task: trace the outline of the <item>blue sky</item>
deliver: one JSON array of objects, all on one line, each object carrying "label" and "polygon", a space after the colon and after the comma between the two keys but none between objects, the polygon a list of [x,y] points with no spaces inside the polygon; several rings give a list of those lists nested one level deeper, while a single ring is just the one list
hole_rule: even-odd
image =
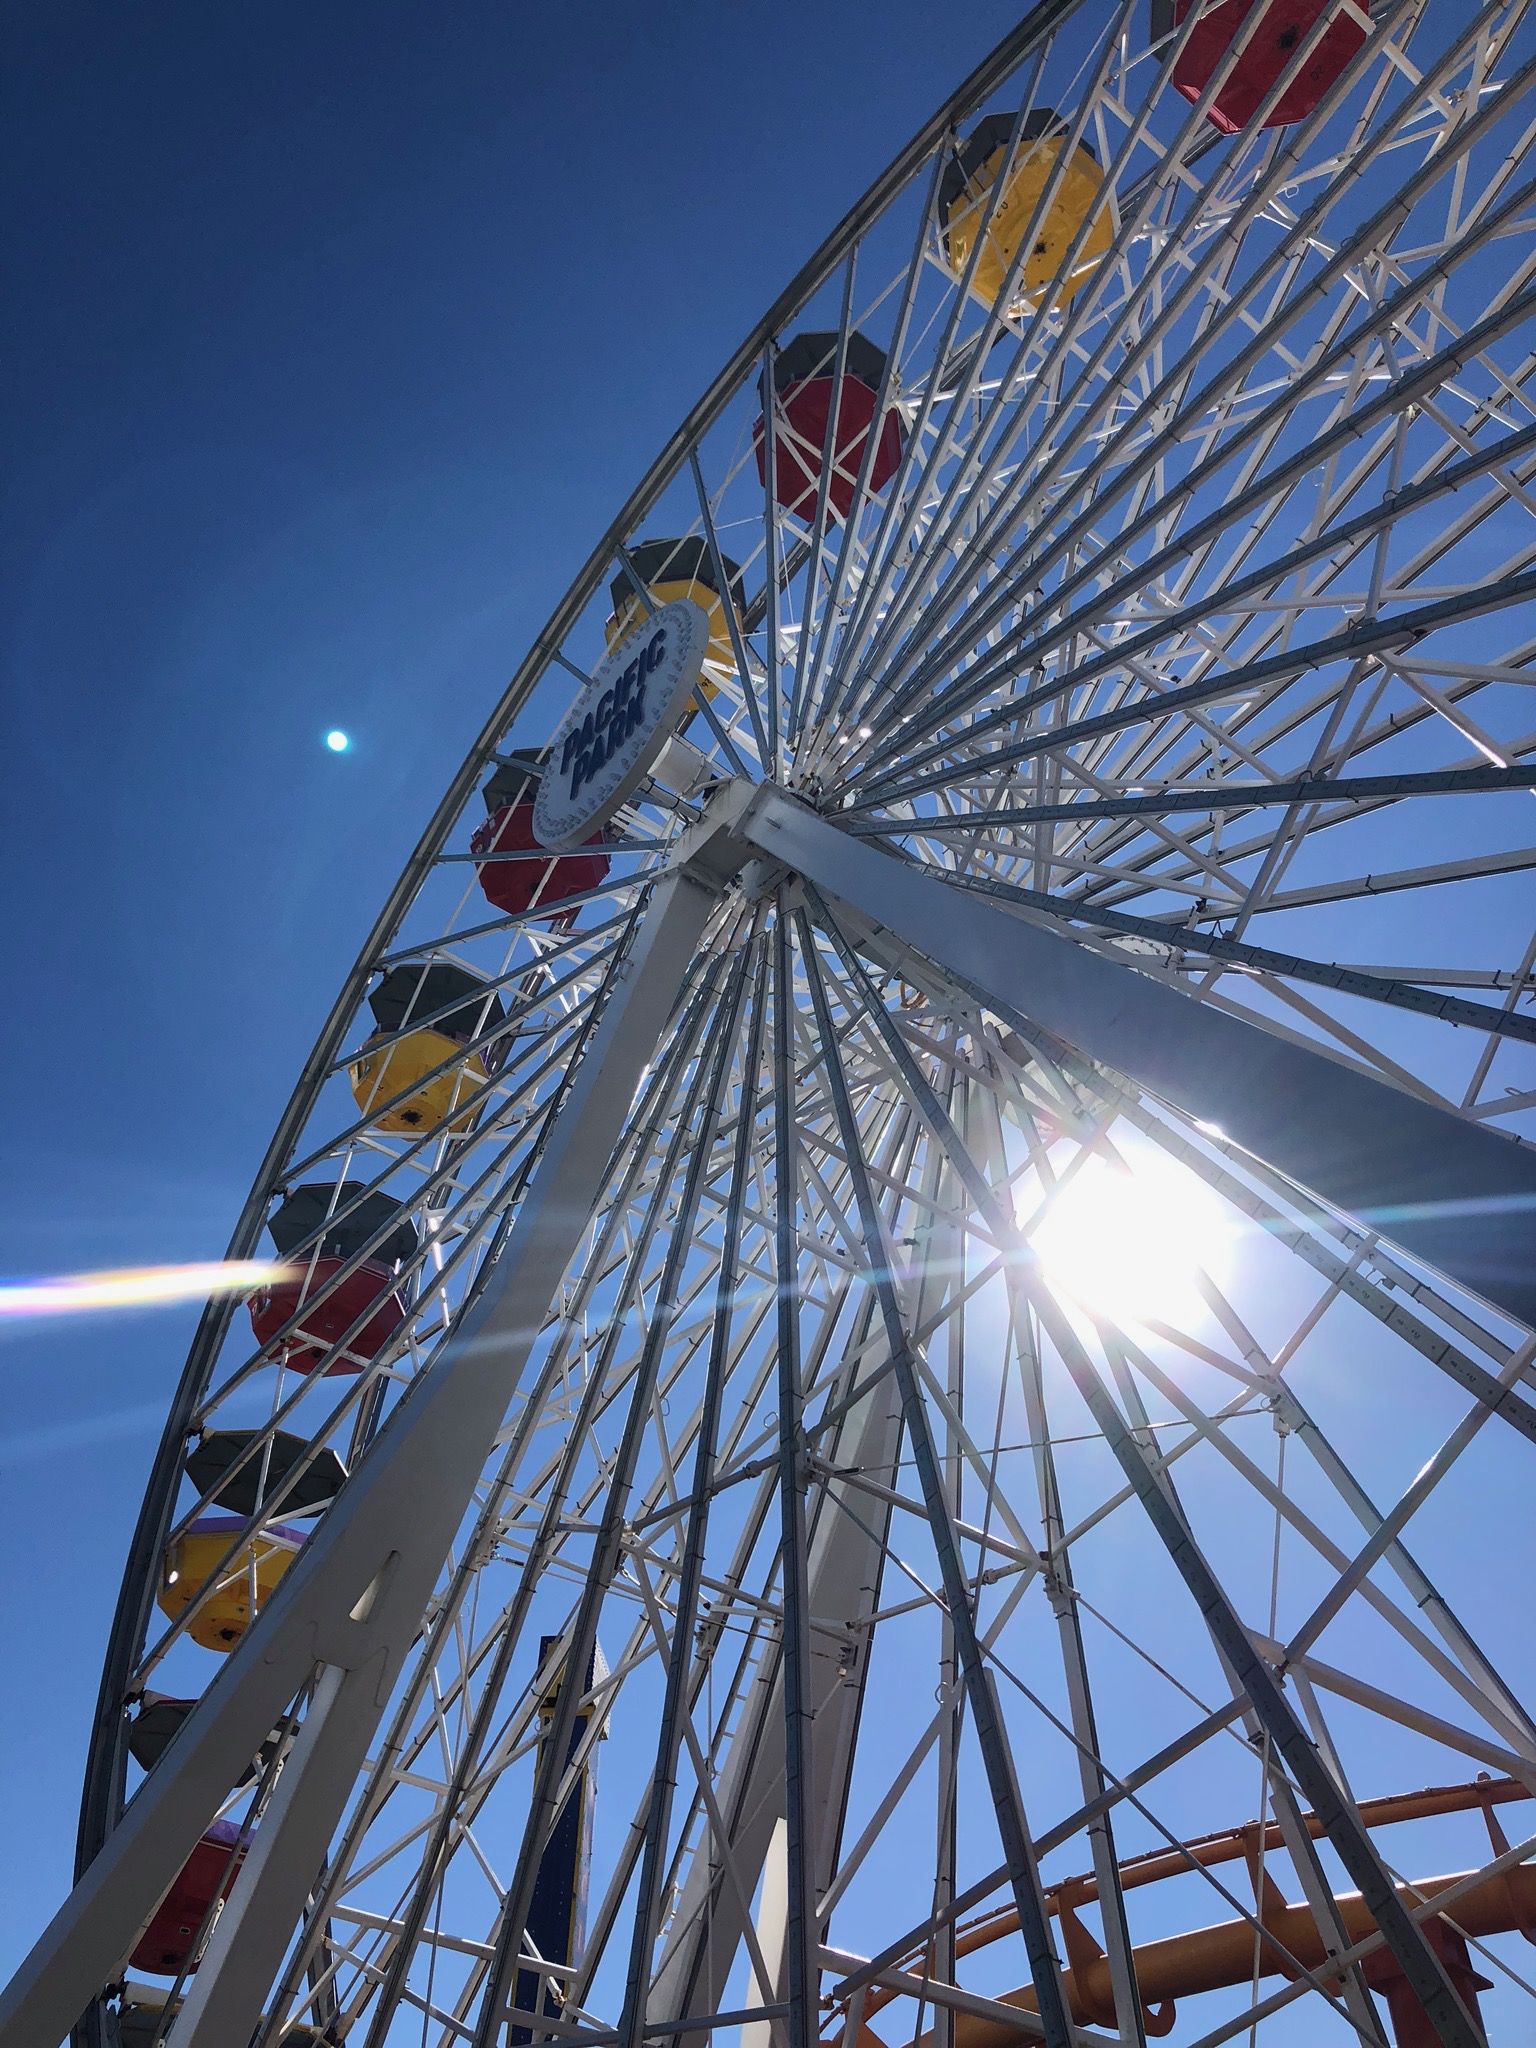
[{"label": "blue sky", "polygon": [[[10,1275],[217,1255],[313,1034],[387,887],[516,659],[650,455],[769,298],[932,106],[1010,24],[1001,0],[968,0],[934,41],[932,9],[902,0],[873,11],[786,0],[774,8],[356,4],[121,8],[59,0],[7,19],[3,132],[9,381],[0,697],[13,1001],[4,1014],[10,1090],[0,1191],[0,1269]],[[164,1313],[12,1330],[1,1339],[2,1639],[27,1646],[1,1701],[0,1837],[29,1851],[0,1858],[0,1967],[10,1967],[45,1898],[66,1887],[88,1719],[127,1534],[193,1317]],[[323,748],[333,724],[355,735],[347,756]]]}]

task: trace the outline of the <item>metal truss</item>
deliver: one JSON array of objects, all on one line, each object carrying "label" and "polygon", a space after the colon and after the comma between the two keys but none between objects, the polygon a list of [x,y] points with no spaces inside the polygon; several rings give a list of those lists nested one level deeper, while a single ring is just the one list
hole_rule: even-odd
[{"label": "metal truss", "polygon": [[[1466,1940],[1491,2038],[1522,2038],[1536,2000],[1519,1947],[1531,1830],[1494,1813],[1536,1795],[1536,1687],[1517,1544],[1536,1432],[1533,1279],[1530,597],[1535,569],[1536,16],[1526,0],[1372,6],[1361,51],[1300,121],[1221,136],[1206,117],[1239,46],[1191,104],[1170,83],[1200,10],[1151,47],[1139,5],[1046,0],[930,119],[746,339],[605,533],[523,663],[388,899],[293,1094],[230,1244],[248,1257],[285,1189],[333,1183],[333,1221],[388,1193],[416,1228],[400,1332],[366,1356],[360,1316],[303,1375],[227,1301],[203,1317],[150,1481],[108,1650],[82,1814],[79,1887],[6,1997],[6,2042],[106,2048],[125,2004],[172,2046],[319,2037],[356,2045],[699,2042],[730,2027],[752,2048],[1010,2048],[1014,2041],[1389,2040],[1378,1987],[1396,1970],[1448,2044],[1483,2038],[1439,1929]],[[607,875],[575,892],[537,851],[534,902],[505,917],[482,895],[478,784],[530,744],[526,705],[553,668],[580,680],[602,656],[608,586],[657,535],[687,536],[744,579],[676,756],[611,824]],[[350,1469],[279,1588],[220,1667],[156,1604],[165,1549],[220,1501],[183,1471],[203,1433],[238,1428],[251,1494],[222,1569],[331,1454]],[[347,1079],[372,974],[413,961],[469,968],[502,1005],[434,1073],[486,1056],[450,1122],[391,1133]],[[939,207],[946,165],[979,115],[1004,114],[1010,168],[1048,107],[1067,138],[992,297],[948,254]],[[885,356],[872,404],[900,426],[895,470],[876,484],[873,434],[851,451],[753,432],[780,348],[810,331],[836,419],[863,335]],[[179,1977],[150,1987],[126,1961],[159,1896],[214,1817],[247,1831],[240,1869]],[[583,1939],[561,1956],[531,1946],[528,1907],[550,1826],[590,1770],[601,1780]],[[1019,285],[1076,146],[1098,165],[1109,240],[1079,280],[1087,216],[1061,243],[1068,292]],[[1166,2012],[1143,1993],[1171,1931],[1219,1924],[1252,1967]],[[131,1760],[148,1693],[198,1701],[153,1771]],[[310,1296],[333,1302],[378,1249],[381,1228]],[[803,506],[778,488],[790,446],[818,477]],[[1423,1834],[1378,1816],[1432,1787]],[[1247,1825],[1225,1862],[1199,1845]]]}]

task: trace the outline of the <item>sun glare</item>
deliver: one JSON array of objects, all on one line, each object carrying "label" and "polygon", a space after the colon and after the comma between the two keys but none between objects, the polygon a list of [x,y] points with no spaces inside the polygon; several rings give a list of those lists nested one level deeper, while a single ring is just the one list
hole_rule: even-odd
[{"label": "sun glare", "polygon": [[1086,1160],[1026,1232],[1055,1293],[1090,1312],[1121,1322],[1181,1321],[1200,1313],[1199,1276],[1202,1270],[1220,1284],[1229,1261],[1232,1221],[1220,1201],[1189,1171],[1163,1159],[1149,1159],[1124,1168],[1095,1157]]}]

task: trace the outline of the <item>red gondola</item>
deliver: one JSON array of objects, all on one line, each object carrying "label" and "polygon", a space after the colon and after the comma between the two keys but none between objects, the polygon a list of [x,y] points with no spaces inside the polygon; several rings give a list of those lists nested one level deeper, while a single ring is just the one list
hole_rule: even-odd
[{"label": "red gondola", "polygon": [[174,1976],[190,1966],[193,1948],[214,1901],[228,1893],[244,1855],[246,1839],[232,1822],[216,1821],[201,1838],[130,1955],[130,1966],[154,1975]]},{"label": "red gondola", "polygon": [[[1236,133],[1248,123],[1291,62],[1296,49],[1326,14],[1333,16],[1261,125],[1267,128],[1295,123],[1310,114],[1363,47],[1369,34],[1354,12],[1334,0],[1220,0],[1201,15],[1174,66],[1171,83],[1188,101],[1197,103],[1235,42],[1242,46],[1208,110],[1209,119],[1225,133]],[[1155,41],[1183,25],[1195,0],[1154,0],[1152,24]],[[1359,0],[1362,11],[1369,12],[1369,0]]]},{"label": "red gondola", "polygon": [[[485,859],[486,855],[532,853],[543,851],[533,831],[534,804],[542,768],[537,754],[518,751],[500,765],[481,791],[489,814],[470,839],[470,850],[479,860],[477,871],[482,891],[493,907],[509,915],[520,915],[536,905],[554,912],[564,900],[598,886],[606,877],[611,862],[605,853],[580,851],[546,859]],[[607,835],[599,833],[586,843],[600,849]]]},{"label": "red gondola", "polygon": [[[378,1191],[367,1195],[345,1216],[331,1216],[331,1209],[346,1209],[352,1191],[321,1183],[296,1189],[273,1215],[268,1226],[279,1254],[297,1269],[296,1276],[261,1288],[249,1298],[249,1311],[257,1340],[265,1345],[329,1283],[353,1254],[400,1212],[401,1205]],[[354,1373],[383,1350],[403,1325],[409,1312],[408,1291],[401,1286],[397,1270],[414,1256],[418,1236],[409,1221],[399,1221],[362,1262],[321,1301],[316,1302],[282,1343],[280,1363],[302,1373],[311,1373],[360,1316],[368,1317],[347,1341],[345,1352],[325,1367],[328,1375]]]},{"label": "red gondola", "polygon": [[[787,512],[809,522],[814,516],[836,380],[837,334],[811,331],[794,337],[777,355],[772,367],[777,427],[775,442],[775,498]],[[886,354],[856,331],[848,336],[828,494],[828,507],[840,520],[848,517],[886,369]],[[888,406],[882,415],[868,483],[869,494],[877,493],[890,480],[900,461],[904,439],[902,418],[897,408]],[[761,415],[753,429],[759,479],[766,475],[764,425]]]}]

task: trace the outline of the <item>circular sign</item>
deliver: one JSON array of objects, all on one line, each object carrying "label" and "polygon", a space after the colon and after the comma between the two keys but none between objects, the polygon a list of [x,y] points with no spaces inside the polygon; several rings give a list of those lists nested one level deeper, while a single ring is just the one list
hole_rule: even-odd
[{"label": "circular sign", "polygon": [[697,683],[709,641],[709,621],[702,607],[684,598],[660,607],[614,646],[576,698],[553,736],[535,801],[533,831],[540,844],[552,851],[568,851],[588,841],[640,784],[674,730]]}]

